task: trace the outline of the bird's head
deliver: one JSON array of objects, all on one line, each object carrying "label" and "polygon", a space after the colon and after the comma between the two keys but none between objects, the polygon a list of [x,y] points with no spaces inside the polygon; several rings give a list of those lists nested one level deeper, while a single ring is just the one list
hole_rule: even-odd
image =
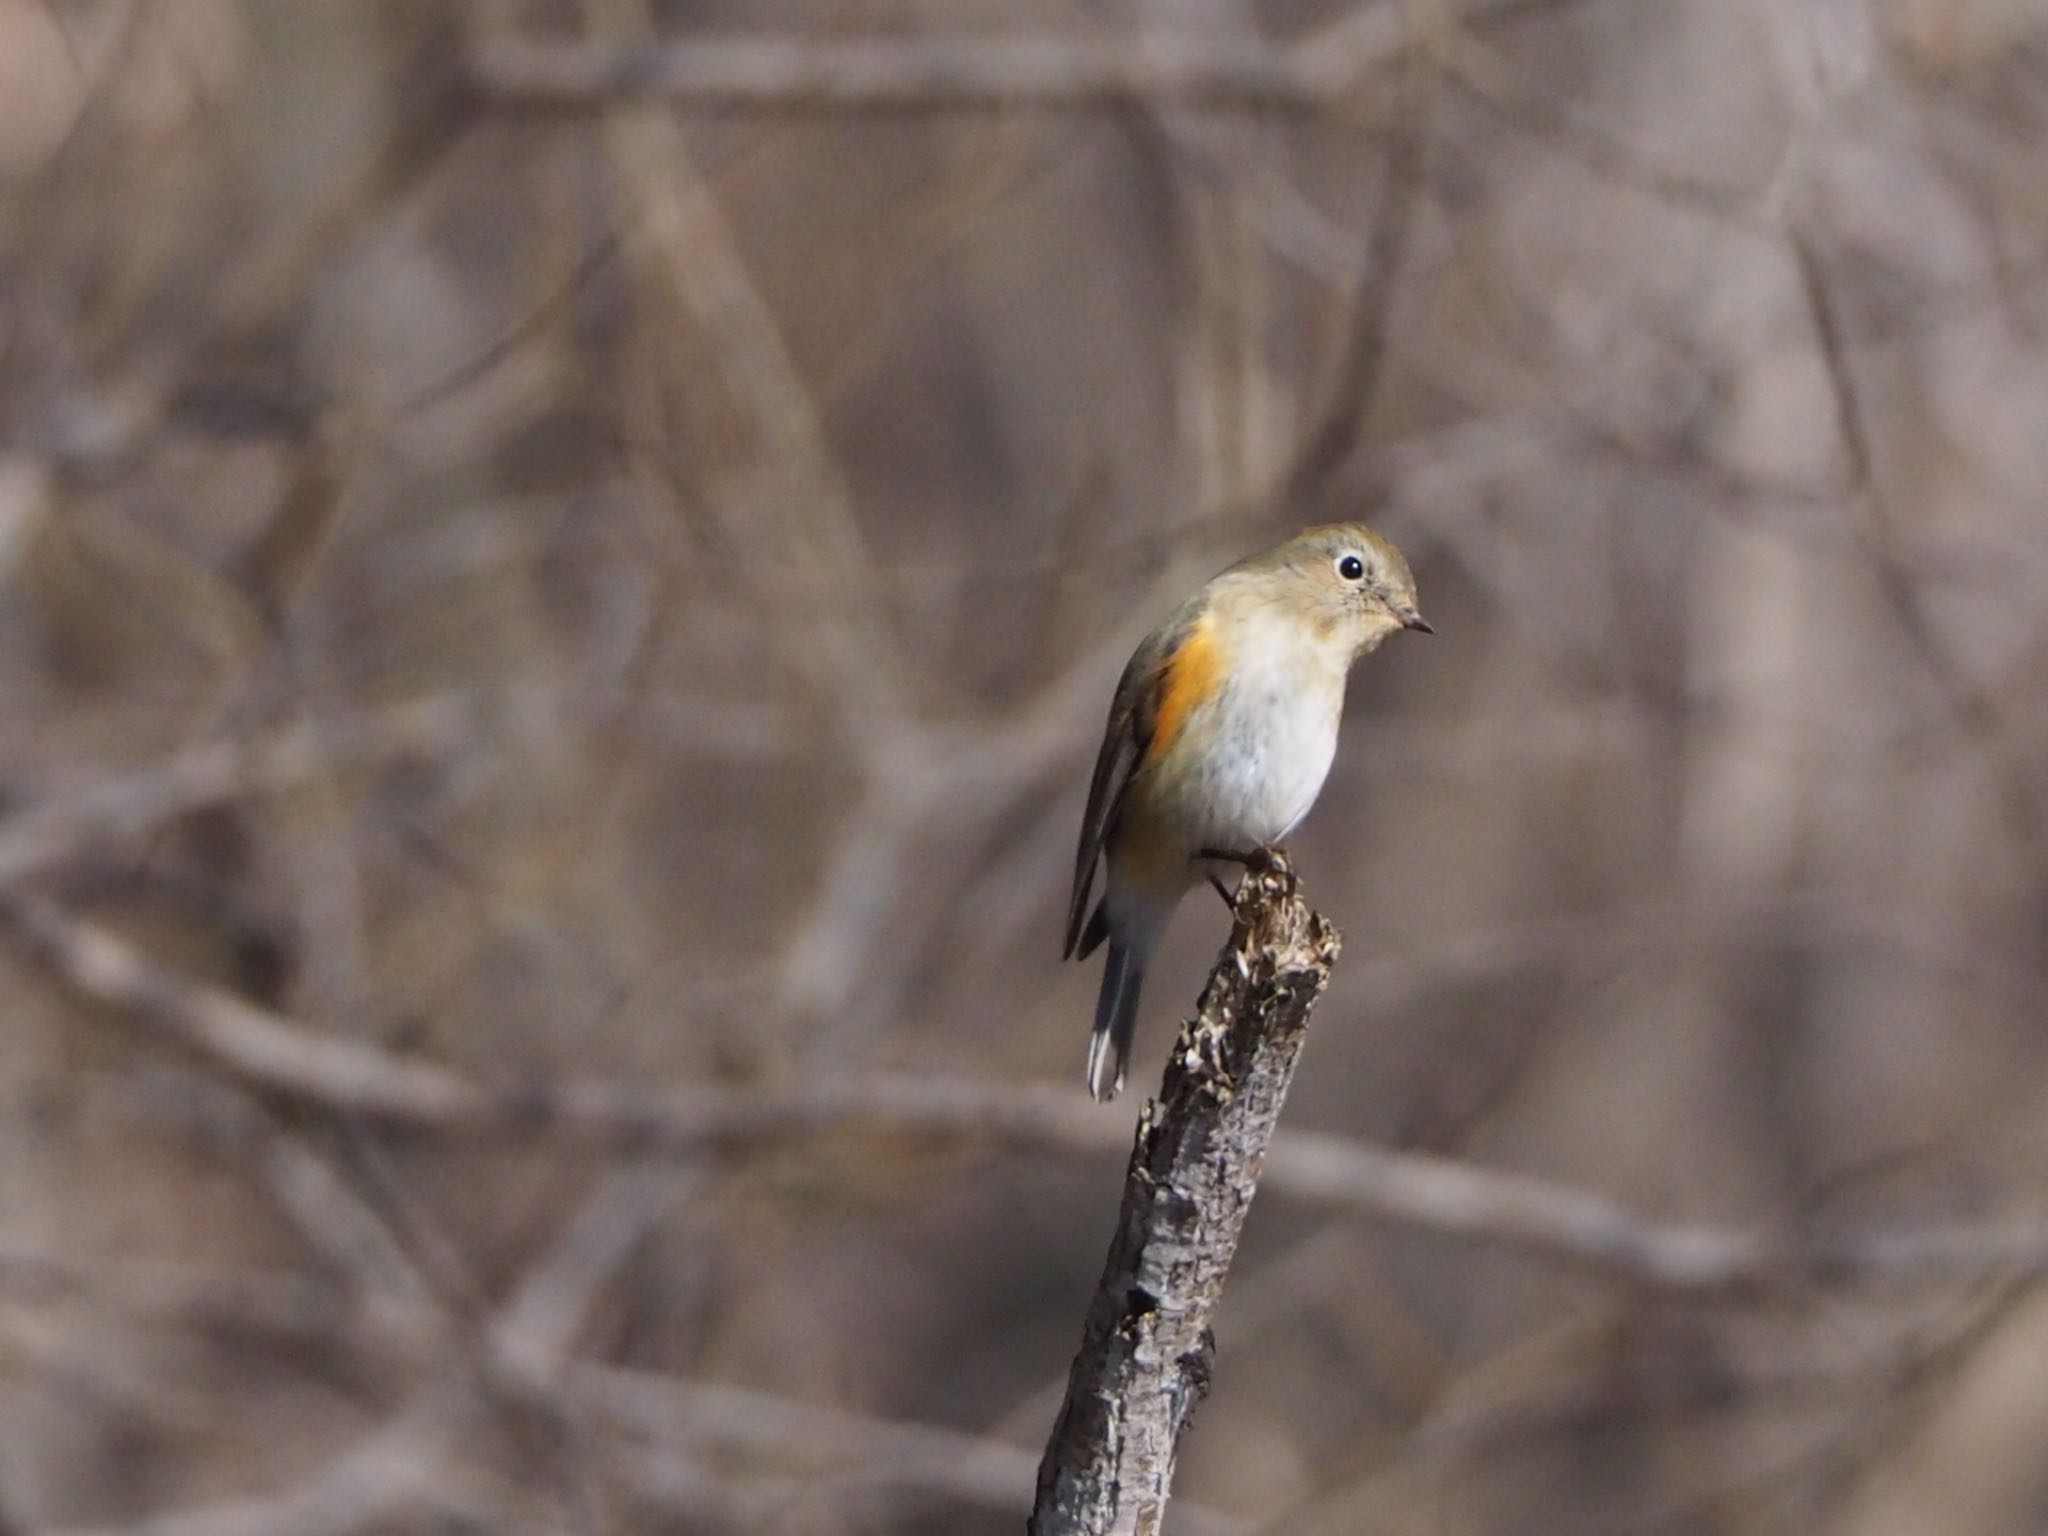
[{"label": "bird's head", "polygon": [[1291,540],[1245,562],[1239,569],[1270,590],[1272,601],[1284,603],[1317,629],[1318,636],[1348,653],[1347,660],[1366,654],[1397,630],[1435,632],[1419,611],[1413,574],[1399,550],[1382,535],[1361,523],[1339,523],[1309,528]]}]

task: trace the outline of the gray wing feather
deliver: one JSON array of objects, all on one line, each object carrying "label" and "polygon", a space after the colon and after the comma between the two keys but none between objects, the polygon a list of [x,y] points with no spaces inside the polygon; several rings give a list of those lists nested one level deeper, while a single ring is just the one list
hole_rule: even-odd
[{"label": "gray wing feather", "polygon": [[1152,685],[1190,630],[1198,605],[1191,601],[1184,609],[1142,641],[1130,659],[1119,681],[1094,769],[1077,852],[1064,952],[1070,958],[1083,943],[1083,931],[1096,868],[1121,798],[1149,742],[1156,717],[1156,691]]}]

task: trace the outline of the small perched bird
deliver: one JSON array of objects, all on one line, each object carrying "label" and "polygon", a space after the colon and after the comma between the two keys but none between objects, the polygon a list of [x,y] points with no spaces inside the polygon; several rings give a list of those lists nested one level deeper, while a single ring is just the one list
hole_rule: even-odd
[{"label": "small perched bird", "polygon": [[[1098,1101],[1112,1099],[1125,1080],[1144,968],[1176,904],[1218,855],[1245,860],[1278,842],[1309,812],[1333,762],[1349,669],[1397,629],[1434,632],[1418,611],[1413,574],[1394,544],[1360,523],[1316,526],[1217,575],[1138,645],[1116,689],[1083,816],[1064,952],[1084,959],[1107,938],[1109,948],[1087,1060],[1087,1084]],[[1098,859],[1107,859],[1104,895],[1084,923]]]}]

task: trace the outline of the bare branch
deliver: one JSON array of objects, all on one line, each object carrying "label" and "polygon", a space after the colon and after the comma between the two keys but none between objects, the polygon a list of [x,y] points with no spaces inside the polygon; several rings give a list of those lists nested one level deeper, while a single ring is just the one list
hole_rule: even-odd
[{"label": "bare branch", "polygon": [[1142,1115],[1126,1179],[1121,1213],[1041,1468],[1030,1529],[1034,1536],[1157,1530],[1169,1495],[1179,1440],[1208,1384],[1213,1343],[1210,1329],[1305,1037],[1309,1016],[1339,951],[1340,936],[1299,897],[1292,871],[1277,859],[1248,875],[1238,894],[1236,926],[1171,1057],[1159,1098]]}]

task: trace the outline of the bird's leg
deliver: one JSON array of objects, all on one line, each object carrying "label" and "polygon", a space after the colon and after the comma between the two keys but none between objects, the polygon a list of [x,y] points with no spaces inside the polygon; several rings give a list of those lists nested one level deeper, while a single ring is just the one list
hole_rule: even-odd
[{"label": "bird's leg", "polygon": [[[1278,868],[1285,869],[1285,857],[1277,849],[1264,845],[1259,845],[1248,851],[1210,847],[1198,849],[1198,859],[1239,864],[1250,874],[1257,874]],[[1213,870],[1205,872],[1212,887],[1234,913],[1236,909],[1235,897]]]},{"label": "bird's leg", "polygon": [[[1253,855],[1230,850],[1205,847],[1197,851],[1196,858],[1201,860],[1237,863],[1249,870],[1252,866]],[[1213,869],[1205,869],[1204,873],[1209,883],[1228,908],[1235,912],[1235,898],[1231,891]]]},{"label": "bird's leg", "polygon": [[[1198,858],[1240,864],[1250,875],[1277,874],[1291,885],[1293,872],[1284,850],[1272,845],[1261,844],[1248,851],[1204,847],[1198,852]],[[1221,881],[1211,872],[1208,878],[1221,895],[1225,893]],[[1235,910],[1235,899],[1225,894],[1225,901]]]},{"label": "bird's leg", "polygon": [[1239,864],[1251,872],[1261,872],[1284,864],[1285,856],[1276,848],[1261,844],[1248,851],[1206,847],[1198,851],[1199,858]]}]

